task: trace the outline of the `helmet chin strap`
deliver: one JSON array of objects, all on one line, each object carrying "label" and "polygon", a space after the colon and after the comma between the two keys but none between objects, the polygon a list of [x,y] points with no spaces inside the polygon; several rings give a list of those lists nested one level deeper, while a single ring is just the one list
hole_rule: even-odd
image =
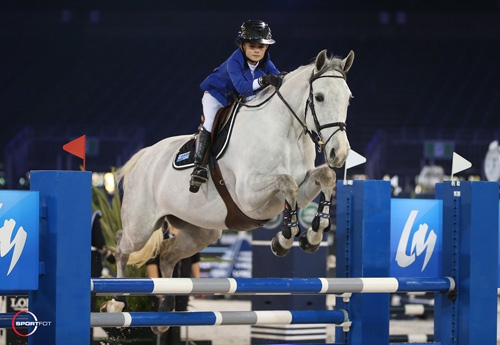
[{"label": "helmet chin strap", "polygon": [[245,49],[243,48],[243,44],[242,46],[241,44],[240,49],[243,53],[245,60],[246,61],[251,64],[254,65],[258,64],[261,61],[257,61],[251,60],[251,59],[247,57]]},{"label": "helmet chin strap", "polygon": [[247,62],[248,62],[253,65],[257,65],[260,61],[255,61],[248,58],[246,58]]},{"label": "helmet chin strap", "polygon": [[[245,49],[243,44],[240,44],[240,50],[242,51],[246,61],[253,65],[257,65],[262,60],[257,61],[251,60],[251,59],[247,57]],[[269,46],[268,46],[265,53],[267,53]],[[265,54],[264,55],[265,57]]]}]

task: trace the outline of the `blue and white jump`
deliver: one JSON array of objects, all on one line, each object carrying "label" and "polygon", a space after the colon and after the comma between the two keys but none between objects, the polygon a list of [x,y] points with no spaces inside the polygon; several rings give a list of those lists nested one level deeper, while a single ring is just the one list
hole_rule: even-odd
[{"label": "blue and white jump", "polygon": [[270,311],[245,311],[197,312],[169,312],[155,313],[149,312],[91,313],[91,325],[96,326],[111,327],[109,326],[124,327],[167,326],[198,326],[202,325],[206,326],[217,325],[264,325],[315,324],[320,323],[341,325],[348,321],[348,316],[345,311],[337,310],[311,311],[296,311],[272,310]]},{"label": "blue and white jump", "polygon": [[[86,172],[33,171],[31,189],[39,192],[41,201],[40,258],[40,274],[38,290],[29,291],[29,309],[38,319],[51,321],[51,327],[40,327],[29,339],[29,345],[66,344],[69,338],[76,345],[90,344],[90,326],[207,325],[321,323],[342,324],[342,329],[336,332],[336,343],[356,345],[387,345],[389,341],[389,293],[400,291],[436,291],[435,332],[436,345],[471,345],[496,343],[498,252],[498,184],[489,182],[448,182],[437,185],[436,197],[443,200],[443,239],[442,278],[388,278],[390,263],[390,183],[385,181],[355,181],[339,182],[337,189],[337,278],[273,279],[108,279],[90,279],[90,234],[91,174]],[[313,311],[190,312],[168,313],[90,313],[90,289],[99,294],[226,294],[293,294],[348,293],[337,299],[337,310]],[[1,315],[0,328],[7,320],[13,315]],[[73,259],[76,252],[81,258],[77,260]]]},{"label": "blue and white jump", "polygon": [[209,294],[233,295],[272,294],[340,294],[344,293],[419,292],[433,291],[438,292],[450,292],[455,290],[455,281],[451,278],[241,278],[237,279],[233,278],[143,278],[136,279],[110,278],[103,279],[94,277],[91,281],[91,290],[97,294],[106,296],[115,295],[155,295],[159,294],[172,295]]}]

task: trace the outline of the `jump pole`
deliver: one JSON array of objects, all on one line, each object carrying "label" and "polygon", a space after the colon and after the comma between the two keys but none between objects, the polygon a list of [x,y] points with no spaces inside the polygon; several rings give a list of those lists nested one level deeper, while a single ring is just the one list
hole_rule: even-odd
[{"label": "jump pole", "polygon": [[99,296],[132,295],[189,295],[193,294],[236,295],[286,295],[295,294],[299,295],[318,294],[369,293],[392,292],[447,292],[455,289],[455,282],[449,278],[397,278],[390,277],[386,278],[134,278],[91,278],[91,290]]},{"label": "jump pole", "polygon": [[51,321],[50,326],[38,328],[28,339],[28,345],[61,345],[70,343],[74,345],[90,345],[90,304],[89,281],[90,273],[91,223],[91,172],[69,171],[32,171],[30,189],[40,192],[40,266],[39,289],[29,293],[29,310],[36,315],[39,321]]}]

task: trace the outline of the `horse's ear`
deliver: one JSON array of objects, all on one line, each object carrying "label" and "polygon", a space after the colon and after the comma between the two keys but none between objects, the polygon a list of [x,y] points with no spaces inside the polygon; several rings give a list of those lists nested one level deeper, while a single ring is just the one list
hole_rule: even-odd
[{"label": "horse's ear", "polygon": [[316,58],[315,65],[316,71],[320,71],[323,67],[324,66],[326,61],[327,61],[327,49],[323,50],[318,54]]},{"label": "horse's ear", "polygon": [[355,53],[351,50],[348,55],[342,62],[343,69],[345,73],[347,73],[351,67],[353,63]]}]

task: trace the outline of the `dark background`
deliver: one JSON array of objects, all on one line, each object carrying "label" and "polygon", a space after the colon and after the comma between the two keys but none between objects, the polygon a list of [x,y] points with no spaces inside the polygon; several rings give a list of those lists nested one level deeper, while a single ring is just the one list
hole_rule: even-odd
[{"label": "dark background", "polygon": [[443,166],[447,174],[451,174],[451,161],[445,157],[425,157],[423,144],[428,141],[452,143],[455,151],[474,164],[466,173],[483,176],[483,161],[490,141],[500,139],[500,1],[387,1],[349,0],[268,1],[262,2],[207,1],[113,0],[87,1],[28,1],[3,1],[0,5],[0,188],[18,189],[26,186],[22,179],[33,169],[79,169],[80,160],[63,151],[62,145],[86,133],[88,142],[87,170],[104,171],[122,164],[138,149],[169,136],[195,132],[201,115],[201,91],[198,84],[235,49],[235,37],[241,23],[248,19],[261,19],[269,23],[277,43],[270,50],[272,59],[280,70],[289,71],[310,62],[320,50],[327,49],[332,54],[344,57],[352,48],[357,56],[347,79],[354,97],[349,108],[348,135],[353,149],[369,159],[365,165],[353,169],[352,173],[367,173],[369,178],[380,179],[384,174],[399,175],[402,186],[411,189],[415,179],[424,165],[436,163]]}]

